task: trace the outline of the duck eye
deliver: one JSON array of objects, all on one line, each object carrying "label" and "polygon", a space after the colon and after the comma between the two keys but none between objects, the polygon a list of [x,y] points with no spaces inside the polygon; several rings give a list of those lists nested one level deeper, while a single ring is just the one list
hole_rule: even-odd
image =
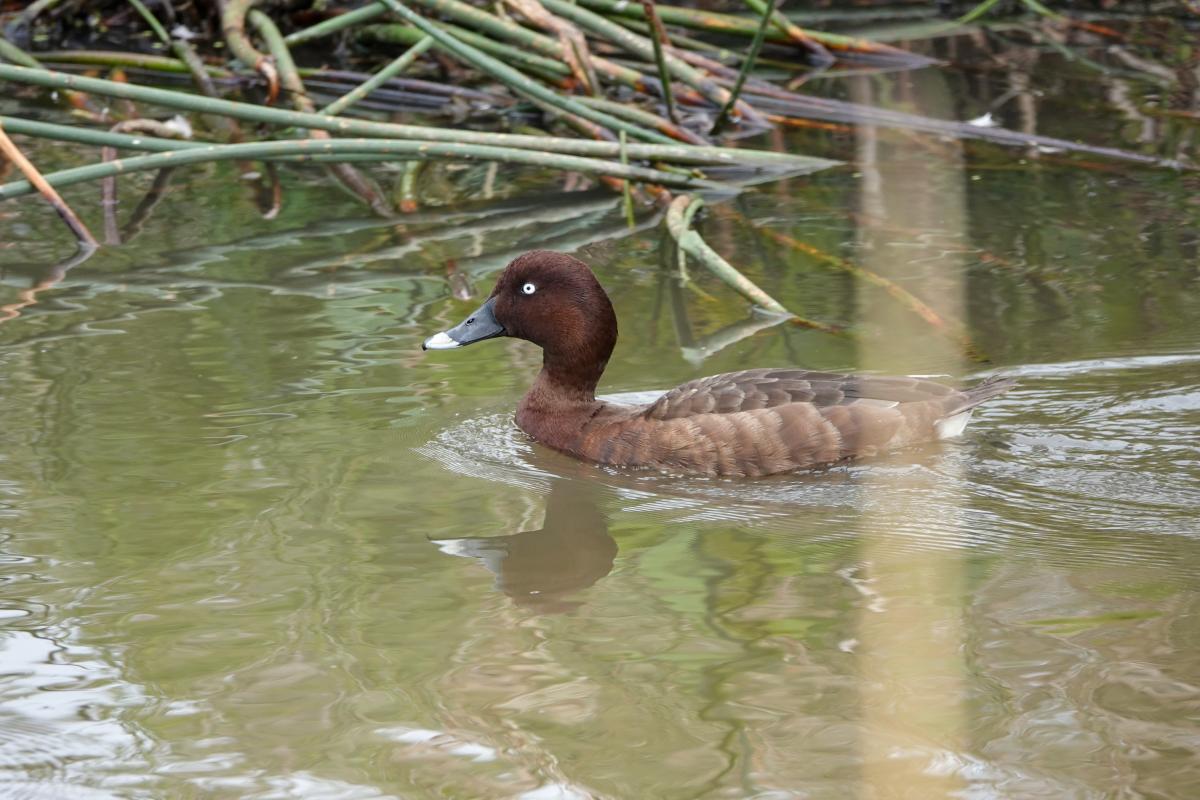
[{"label": "duck eye", "polygon": [[521,291],[526,295],[531,295],[535,293],[536,289],[535,285],[532,283],[526,283],[522,286]]}]

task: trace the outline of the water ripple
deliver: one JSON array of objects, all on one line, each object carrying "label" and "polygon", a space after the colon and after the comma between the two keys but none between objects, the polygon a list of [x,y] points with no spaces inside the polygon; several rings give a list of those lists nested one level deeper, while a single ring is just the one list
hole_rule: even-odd
[{"label": "water ripple", "polygon": [[[1178,386],[1181,370],[1200,364],[1200,355],[1184,354],[1170,356],[1101,359],[1005,370],[1024,377],[1017,389],[985,407],[961,440],[912,449],[853,465],[752,481],[677,477],[584,464],[537,445],[515,427],[508,412],[469,418],[441,431],[418,451],[456,473],[544,493],[553,477],[584,477],[608,488],[626,512],[652,515],[665,522],[739,522],[826,540],[851,539],[886,517],[891,546],[936,549],[1029,547],[1067,563],[1107,560],[1122,563],[1162,561],[1168,534],[1199,542],[1200,460],[1193,440],[1179,438],[1180,427],[1189,427],[1200,400],[1200,391]],[[645,402],[659,395],[656,391],[612,396],[619,402]]]}]

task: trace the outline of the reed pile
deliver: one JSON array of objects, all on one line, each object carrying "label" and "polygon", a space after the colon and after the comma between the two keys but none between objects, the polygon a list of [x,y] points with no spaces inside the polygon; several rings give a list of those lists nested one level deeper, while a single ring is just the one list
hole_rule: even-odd
[{"label": "reed pile", "polygon": [[[783,307],[740,276],[687,226],[702,193],[736,193],[749,184],[824,168],[835,162],[800,154],[735,146],[741,138],[782,125],[844,130],[861,123],[1179,168],[1191,166],[1128,151],[872,107],[798,92],[808,78],[825,71],[907,69],[933,64],[930,58],[889,44],[813,29],[803,14],[784,15],[773,0],[746,0],[743,14],[718,13],[642,0],[365,0],[345,7],[323,2],[226,0],[213,4],[142,0],[38,0],[0,19],[0,96],[63,105],[73,124],[0,113],[0,152],[25,178],[0,185],[0,200],[40,191],[86,248],[98,241],[54,190],[77,183],[101,180],[107,215],[114,204],[116,175],[141,170],[167,170],[190,164],[233,159],[254,173],[258,162],[317,163],[379,216],[392,216],[415,207],[411,191],[398,201],[373,180],[371,163],[487,160],[588,175],[622,195],[631,221],[637,204],[656,204],[668,214],[680,250],[707,265],[758,305],[779,313]],[[43,176],[7,134],[102,147],[91,162]],[[946,29],[995,12],[996,0],[985,0],[957,21],[932,19],[937,4],[895,11]],[[1020,0],[1029,13],[1072,22],[1035,0]],[[104,242],[115,244],[121,237],[110,215]],[[1081,23],[1099,35],[1117,34],[1100,25]],[[690,194],[672,205],[678,190]]]}]

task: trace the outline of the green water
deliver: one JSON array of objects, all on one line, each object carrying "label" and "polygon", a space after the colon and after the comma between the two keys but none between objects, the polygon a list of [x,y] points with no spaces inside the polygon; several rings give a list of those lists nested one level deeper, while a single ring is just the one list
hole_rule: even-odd
[{"label": "green water", "polygon": [[[1195,176],[862,130],[857,133],[797,133],[777,143],[848,160],[846,167],[771,185],[714,206],[699,226],[709,242],[799,315],[854,331],[847,337],[755,320],[742,301],[693,265],[690,286],[664,267],[655,217],[630,234],[612,194],[562,191],[559,179],[510,169],[436,169],[427,177],[434,203],[398,223],[373,219],[315,171],[283,170],[283,209],[265,220],[231,164],[179,172],[141,229],[30,295],[71,252],[56,218],[33,198],[1,205],[0,347],[0,796],[107,798],[1106,798],[1200,797],[1200,207]],[[661,390],[688,379],[753,364],[1020,377],[1018,389],[981,409],[963,440],[826,472],[751,482],[672,478],[583,466],[528,442],[509,416],[540,362],[533,346],[503,339],[452,353],[421,353],[419,341],[469,313],[511,256],[536,246],[570,250],[589,260],[615,301],[622,337],[602,386],[609,393]],[[1113,130],[1101,143],[1168,150],[1182,134],[1167,126],[1148,142],[1119,120],[1106,79],[1045,59],[1030,79],[1048,98],[1038,129],[1054,135]],[[887,102],[965,118],[1005,91],[1004,81],[951,72],[874,78],[853,88]],[[974,361],[883,292],[768,238],[776,230],[886,275],[964,325],[987,362]],[[102,218],[95,186],[65,193],[96,230]],[[122,225],[153,176],[122,177]]]}]

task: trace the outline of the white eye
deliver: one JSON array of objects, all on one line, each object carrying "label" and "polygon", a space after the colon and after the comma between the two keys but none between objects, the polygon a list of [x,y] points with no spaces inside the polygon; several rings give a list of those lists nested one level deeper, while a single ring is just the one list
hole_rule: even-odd
[{"label": "white eye", "polygon": [[520,290],[527,295],[531,295],[535,293],[536,289],[535,285],[532,283],[525,283]]}]

